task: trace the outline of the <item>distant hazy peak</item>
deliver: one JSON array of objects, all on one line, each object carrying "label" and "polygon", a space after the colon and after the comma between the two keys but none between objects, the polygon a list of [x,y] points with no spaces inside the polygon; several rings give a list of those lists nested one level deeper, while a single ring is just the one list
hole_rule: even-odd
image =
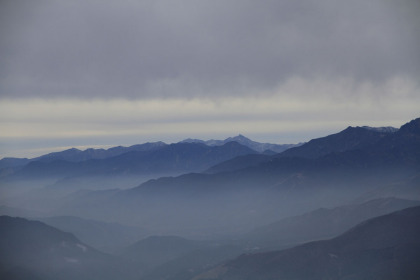
[{"label": "distant hazy peak", "polygon": [[398,131],[398,129],[390,126],[384,127],[374,127],[366,126],[362,126],[362,128],[369,130],[370,130],[382,133],[394,133]]},{"label": "distant hazy peak", "polygon": [[229,137],[223,140],[217,140],[213,139],[205,141],[198,139],[192,139],[190,138],[180,141],[180,143],[202,143],[209,146],[220,146],[225,144],[229,142],[236,142],[240,144],[248,147],[258,152],[262,153],[267,150],[271,150],[275,153],[279,153],[284,151],[289,148],[301,145],[302,144],[282,144],[262,143],[254,141],[248,138],[241,134],[237,134],[239,135],[233,137]]},{"label": "distant hazy peak", "polygon": [[251,140],[250,139],[246,137],[241,134],[238,135],[234,137],[230,137],[224,140],[227,141],[235,141],[239,140],[244,141],[253,141]]},{"label": "distant hazy peak", "polygon": [[198,139],[188,138],[186,139],[185,139],[179,142],[180,143],[204,143],[205,141]]}]

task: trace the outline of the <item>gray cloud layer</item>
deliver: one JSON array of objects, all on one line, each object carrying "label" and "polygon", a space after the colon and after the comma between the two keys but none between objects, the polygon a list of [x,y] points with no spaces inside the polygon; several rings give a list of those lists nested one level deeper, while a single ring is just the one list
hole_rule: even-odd
[{"label": "gray cloud layer", "polygon": [[420,13],[420,2],[415,0],[393,1],[389,0],[353,1],[254,1],[248,0],[226,1],[101,1],[91,0],[55,1],[43,0],[37,1],[7,0],[0,3],[0,97],[26,97],[129,98],[211,96],[215,95],[253,93],[259,90],[270,90],[292,77],[334,79],[346,77],[359,81],[379,82],[401,76],[415,80],[420,76],[418,48],[420,44],[420,26],[417,17]]}]

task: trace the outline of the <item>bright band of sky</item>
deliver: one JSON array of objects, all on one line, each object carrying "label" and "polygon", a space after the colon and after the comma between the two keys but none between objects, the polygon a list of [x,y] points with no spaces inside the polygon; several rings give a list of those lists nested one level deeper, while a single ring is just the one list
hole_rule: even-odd
[{"label": "bright band of sky", "polygon": [[[411,100],[420,101],[415,86],[396,78],[382,85],[365,84],[356,86],[350,81],[342,81],[334,84],[318,80],[310,82],[296,78],[269,93],[264,93],[260,99],[257,95],[245,95],[245,97],[194,98],[188,99],[177,98],[136,100],[120,99],[93,99],[89,100],[71,99],[55,99],[51,100],[29,98],[4,100],[0,104],[1,156],[33,156],[70,147],[105,147],[136,144],[152,141],[176,142],[188,137],[205,139],[214,138],[223,139],[227,137],[242,134],[258,141],[277,143],[297,143],[340,131],[350,125],[357,126],[399,126],[415,117],[418,112],[418,103]],[[29,147],[33,144],[31,148],[22,149],[25,143]],[[351,90],[353,98],[346,97]]]}]

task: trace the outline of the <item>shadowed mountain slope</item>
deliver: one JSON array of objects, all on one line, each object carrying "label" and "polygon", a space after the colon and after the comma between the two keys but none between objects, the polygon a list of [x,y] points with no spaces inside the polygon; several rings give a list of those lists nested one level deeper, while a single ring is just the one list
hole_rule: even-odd
[{"label": "shadowed mountain slope", "polygon": [[35,279],[43,279],[47,280],[51,279],[115,279],[123,275],[128,279],[132,279],[129,275],[130,270],[129,266],[120,262],[115,258],[98,251],[81,242],[70,233],[66,233],[37,221],[31,221],[21,218],[14,218],[6,216],[0,216],[0,275],[2,279],[19,279],[23,276],[22,273]]},{"label": "shadowed mountain slope", "polygon": [[393,198],[381,198],[358,204],[350,204],[329,209],[322,208],[297,216],[286,218],[274,223],[256,229],[245,235],[244,238],[250,241],[253,246],[271,249],[285,247],[315,240],[325,239],[334,237],[340,234],[359,223],[370,218],[386,214],[409,207],[420,205],[420,201],[416,201]]},{"label": "shadowed mountain slope", "polygon": [[394,133],[381,130],[375,130],[364,127],[348,127],[348,128],[338,133],[330,135],[325,137],[314,139],[299,147],[292,148],[285,151],[278,156],[287,157],[293,157],[316,158],[332,153],[337,153],[352,150],[360,149],[376,143],[385,136]]},{"label": "shadowed mountain slope", "polygon": [[123,225],[118,223],[109,223],[81,218],[72,216],[54,216],[56,217],[36,218],[36,219],[46,224],[66,232],[71,232],[80,240],[104,252],[113,253],[146,236],[146,230],[136,227]]}]

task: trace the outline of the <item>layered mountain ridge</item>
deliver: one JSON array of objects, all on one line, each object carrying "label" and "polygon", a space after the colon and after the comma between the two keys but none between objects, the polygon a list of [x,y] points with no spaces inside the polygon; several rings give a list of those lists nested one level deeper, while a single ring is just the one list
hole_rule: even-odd
[{"label": "layered mountain ridge", "polygon": [[[137,187],[114,193],[108,197],[94,192],[76,199],[67,200],[59,209],[60,213],[78,215],[82,212],[90,213],[92,218],[99,219],[96,215],[99,211],[90,207],[92,199],[98,205],[113,205],[119,209],[119,213],[101,208],[109,219],[116,219],[131,223],[143,222],[167,234],[182,234],[198,230],[197,235],[204,227],[216,232],[222,228],[237,231],[246,231],[255,226],[266,224],[287,216],[300,214],[318,207],[333,207],[360,198],[394,197],[409,199],[420,199],[415,182],[420,173],[420,146],[419,135],[415,129],[420,121],[419,118],[405,125],[397,132],[385,134],[361,128],[349,128],[336,135],[314,140],[294,149],[303,151],[319,142],[325,147],[328,139],[335,143],[337,138],[342,139],[342,146],[348,149],[336,151],[337,145],[330,145],[332,151],[315,158],[311,157],[285,156],[286,152],[273,156],[257,158],[258,162],[209,173],[195,173],[149,180]],[[356,141],[355,133],[362,133],[364,141]],[[172,211],[168,212],[161,208],[162,203]],[[232,161],[242,163],[243,156]],[[135,218],[130,216],[132,212],[138,213]]]}]

